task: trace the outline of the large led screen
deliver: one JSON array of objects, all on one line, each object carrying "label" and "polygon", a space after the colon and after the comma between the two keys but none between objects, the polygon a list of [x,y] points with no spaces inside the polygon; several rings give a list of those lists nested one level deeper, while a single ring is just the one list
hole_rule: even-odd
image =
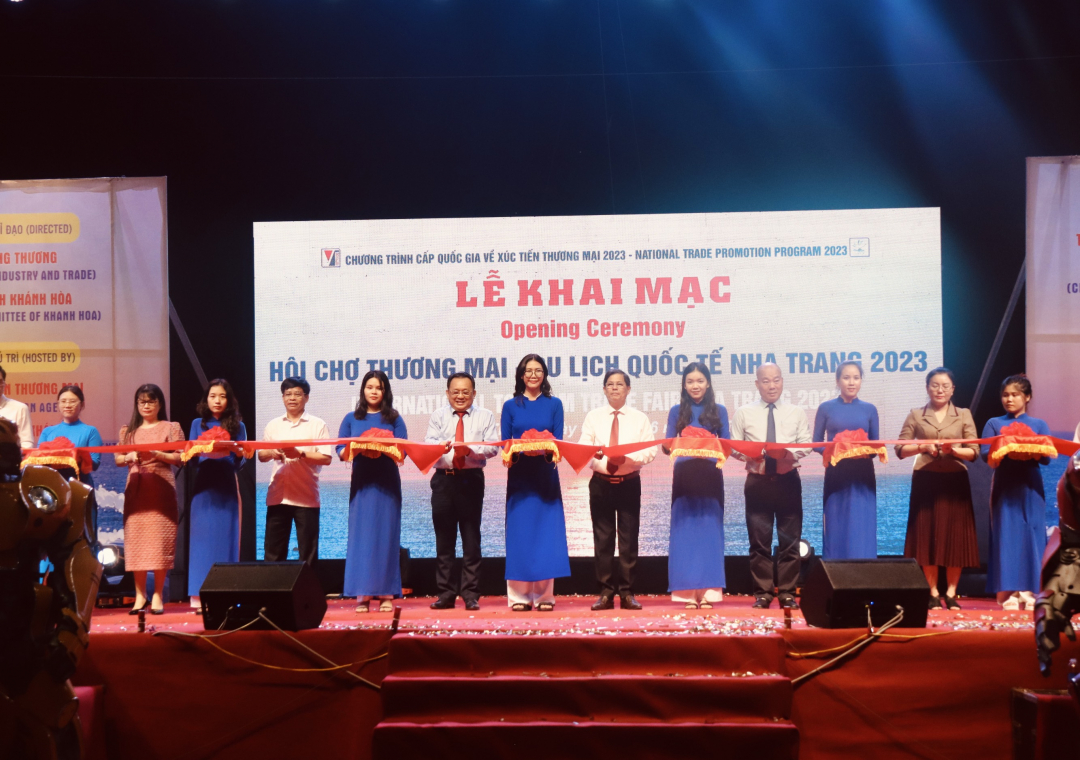
[{"label": "large led screen", "polygon": [[[341,221],[260,223],[254,225],[257,414],[252,437],[283,410],[279,382],[291,374],[302,374],[312,386],[308,411],[326,421],[335,437],[341,420],[356,407],[360,379],[370,368],[386,371],[411,440],[423,440],[429,417],[445,401],[446,376],[464,370],[477,377],[478,403],[496,413],[513,392],[515,367],[522,356],[534,352],[547,358],[553,392],[565,405],[565,438],[577,441],[586,412],[605,403],[600,380],[607,369],[619,367],[633,379],[629,403],[649,415],[658,438],[663,436],[668,410],[679,401],[680,372],[689,361],[703,361],[712,371],[715,396],[730,412],[755,400],[754,372],[759,363],[775,360],[785,375],[785,400],[805,408],[812,427],[817,405],[837,395],[833,371],[844,359],[859,359],[866,371],[861,398],[878,406],[883,437],[895,438],[909,409],[925,404],[925,374],[942,362],[939,210],[931,208],[748,213]],[[879,552],[902,553],[912,462],[893,459],[878,466]],[[662,454],[643,471],[641,554],[667,554],[672,466]],[[435,556],[428,477],[408,461],[403,467],[402,543],[416,556]],[[345,556],[350,465],[336,461],[322,470],[321,557]],[[579,476],[560,464],[570,552],[579,557],[593,554],[587,486],[589,471]],[[505,470],[496,458],[488,463],[482,537],[485,556],[504,555]],[[725,465],[727,553],[746,553],[742,463],[732,459]],[[823,471],[820,454],[803,459],[805,538],[820,547]],[[260,557],[269,464],[258,468],[258,542]]]}]

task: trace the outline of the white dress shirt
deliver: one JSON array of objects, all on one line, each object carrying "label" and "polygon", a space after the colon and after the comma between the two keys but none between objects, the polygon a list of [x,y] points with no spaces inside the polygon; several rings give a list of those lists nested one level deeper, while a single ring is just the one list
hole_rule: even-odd
[{"label": "white dress shirt", "polygon": [[[610,440],[615,410],[609,404],[591,411],[584,418],[579,443],[598,446],[607,446]],[[624,405],[619,411],[619,436],[618,441],[620,445],[651,440],[655,438],[649,417],[641,411]],[[654,459],[658,448],[654,446],[627,455],[625,460],[613,474],[607,470],[608,457],[590,460],[590,465],[594,471],[615,477],[625,476],[637,471]]]},{"label": "white dress shirt", "polygon": [[[805,411],[798,406],[777,401],[774,405],[774,416],[776,443],[812,443],[812,438]],[[738,408],[731,423],[731,440],[766,442],[768,421],[768,404],[760,400]],[[792,456],[777,460],[777,474],[784,474],[798,467],[798,460],[810,453],[812,449],[786,449]],[[733,456],[746,460],[746,469],[748,473],[765,474],[765,458],[750,459],[734,451]]]},{"label": "white dress shirt", "polygon": [[[463,438],[464,442],[475,441],[496,442],[501,440],[500,429],[496,423],[494,414],[490,410],[477,406],[473,403],[463,417]],[[442,443],[455,440],[457,425],[459,417],[448,403],[431,414],[424,443]],[[462,469],[484,468],[487,459],[496,455],[500,450],[498,446],[472,446],[470,454],[466,456]],[[453,469],[454,450],[452,449],[439,458],[434,466],[438,469]]]},{"label": "white dress shirt", "polygon": [[28,405],[2,395],[0,399],[0,417],[7,419],[17,426],[19,434],[21,449],[34,449],[34,441],[33,430]]},{"label": "white dress shirt", "polygon": [[[274,461],[272,477],[267,489],[266,502],[268,506],[283,504],[302,507],[320,508],[319,476],[322,466],[302,457],[282,462]],[[326,440],[331,438],[329,428],[324,421],[305,412],[295,423],[286,414],[273,419],[265,426],[263,440],[287,442],[291,440]],[[333,445],[311,447],[297,447],[300,452],[324,454],[333,457]]]}]

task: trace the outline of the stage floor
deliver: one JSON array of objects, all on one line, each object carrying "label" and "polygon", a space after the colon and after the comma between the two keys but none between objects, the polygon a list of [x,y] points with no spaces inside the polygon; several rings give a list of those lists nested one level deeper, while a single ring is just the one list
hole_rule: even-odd
[{"label": "stage floor", "polygon": [[[427,635],[479,633],[488,634],[568,634],[633,635],[666,634],[767,635],[789,626],[786,617],[775,601],[769,610],[752,609],[754,596],[728,596],[711,610],[689,610],[665,596],[636,596],[645,609],[640,611],[614,610],[595,612],[590,609],[596,596],[558,596],[553,612],[513,612],[508,606],[506,597],[482,597],[480,611],[468,612],[459,598],[455,610],[430,610],[431,597],[395,599],[394,604],[402,608],[398,632]],[[961,598],[962,611],[933,610],[928,613],[927,629],[949,630],[1033,630],[1031,611],[1004,611],[990,598]],[[349,599],[331,599],[320,630],[389,630],[393,613],[355,613],[356,601]],[[202,617],[185,604],[168,604],[163,615],[146,615],[147,630],[202,631]],[[94,611],[92,633],[136,633],[138,617],[129,615],[127,608],[102,609]],[[800,610],[790,614],[790,629],[809,629]]]}]

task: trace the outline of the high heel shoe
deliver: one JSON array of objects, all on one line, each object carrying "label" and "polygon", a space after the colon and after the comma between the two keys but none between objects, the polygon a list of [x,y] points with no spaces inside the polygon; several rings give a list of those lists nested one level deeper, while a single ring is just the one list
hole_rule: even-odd
[{"label": "high heel shoe", "polygon": [[137,615],[141,611],[147,610],[149,606],[149,600],[145,600],[143,605],[137,607],[133,606],[133,608],[129,611],[128,615]]},{"label": "high heel shoe", "polygon": [[941,608],[941,597],[937,595],[930,595],[928,605],[928,610],[935,610]]},{"label": "high heel shoe", "polygon": [[943,597],[944,599],[945,605],[948,610],[960,610],[961,608],[958,602],[957,597],[947,595]]}]

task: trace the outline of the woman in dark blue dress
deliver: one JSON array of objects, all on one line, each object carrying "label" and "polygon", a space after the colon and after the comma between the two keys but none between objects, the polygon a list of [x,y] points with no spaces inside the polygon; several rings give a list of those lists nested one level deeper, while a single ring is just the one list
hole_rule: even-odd
[{"label": "woman in dark blue dress", "polygon": [[[401,595],[400,554],[400,536],[402,493],[398,464],[390,457],[379,453],[359,451],[353,459],[350,489],[348,532],[344,587],[344,595],[358,597],[357,613],[369,612],[371,599],[380,599],[379,612],[393,611],[392,599]],[[394,438],[407,439],[407,430],[404,421],[393,407],[393,396],[388,376],[384,372],[372,370],[364,375],[361,385],[361,395],[355,410],[344,417],[337,435],[342,438],[359,437],[368,430],[375,428],[391,431]],[[337,446],[338,457],[344,459],[345,445]]]},{"label": "woman in dark blue dress", "polygon": [[[199,591],[212,565],[217,562],[237,562],[239,558],[240,530],[240,510],[237,472],[246,461],[240,448],[236,445],[231,453],[199,456],[190,510],[190,543],[188,577],[188,590],[194,608],[200,606]],[[191,424],[189,439],[194,441],[203,433],[215,427],[225,428],[233,442],[246,440],[246,431],[233,390],[226,379],[214,379],[210,383],[202,401],[197,406],[198,417]]]},{"label": "woman in dark blue dress", "polygon": [[[846,458],[833,466],[826,462],[823,497],[823,558],[828,559],[877,559],[876,528],[876,483],[873,458]],[[836,370],[836,381],[841,396],[819,405],[815,419],[813,442],[824,442],[845,431],[863,430],[870,440],[879,440],[878,414],[876,407],[857,398],[863,377],[861,364],[856,361],[845,361]]]},{"label": "woman in dark blue dress", "polygon": [[[528,611],[534,606],[542,612],[554,609],[554,577],[570,576],[566,530],[558,471],[550,454],[522,452],[509,467],[507,479],[506,514],[506,575],[509,606],[516,611]],[[504,439],[519,438],[528,430],[547,431],[560,441],[563,436],[563,407],[561,401],[551,395],[547,367],[540,355],[530,354],[522,359],[516,369],[514,396],[503,404],[501,420],[501,434]]]},{"label": "woman in dark blue dress", "polygon": [[[716,468],[714,460],[694,457],[677,457],[673,472],[671,520],[669,544],[669,588],[674,602],[683,602],[688,609],[709,608],[723,599],[723,588],[726,584],[724,561],[724,483],[722,471]],[[687,427],[703,428],[720,438],[730,438],[727,409],[715,403],[709,370],[701,363],[694,362],[687,365],[682,374],[681,403],[669,410],[665,437],[677,437]]]},{"label": "woman in dark blue dress", "polygon": [[[987,591],[996,593],[998,603],[1005,609],[1034,608],[1035,592],[1041,590],[1040,577],[1043,554],[1047,544],[1044,489],[1040,466],[1048,464],[1049,457],[1021,460],[1005,456],[994,471],[991,492],[990,550],[988,560]],[[1032,393],[1030,380],[1023,374],[1007,377],[1002,385],[1001,398],[1006,414],[989,420],[983,429],[982,438],[1001,435],[1003,428],[1016,422],[1023,423],[1040,435],[1051,435],[1047,422],[1026,414]],[[990,445],[981,445],[981,457],[988,460]]]}]

